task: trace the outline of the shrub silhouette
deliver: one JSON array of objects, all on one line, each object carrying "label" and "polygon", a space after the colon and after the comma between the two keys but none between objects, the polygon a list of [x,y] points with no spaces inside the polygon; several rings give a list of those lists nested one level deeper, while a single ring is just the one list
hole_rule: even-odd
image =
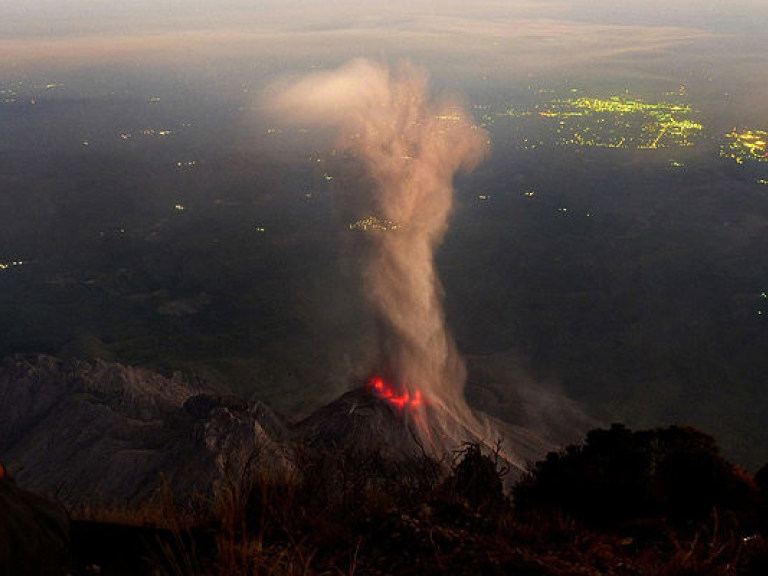
[{"label": "shrub silhouette", "polygon": [[768,499],[768,462],[755,474],[754,479],[761,494],[764,499]]},{"label": "shrub silhouette", "polygon": [[747,512],[756,502],[756,489],[745,474],[723,459],[712,437],[693,428],[673,426],[669,428],[635,432],[618,423],[607,429],[589,431],[584,445],[568,447],[560,453],[551,453],[542,461],[535,464],[527,476],[513,490],[517,510],[547,510],[564,512],[582,523],[598,528],[611,528],[620,523],[643,518],[662,518],[679,525],[700,521],[708,517],[714,507],[726,512]]},{"label": "shrub silhouette", "polygon": [[758,520],[758,527],[764,534],[768,535],[768,464],[766,464],[755,474],[754,479],[759,491]]},{"label": "shrub silhouette", "polygon": [[503,476],[507,473],[508,469],[499,467],[498,456],[498,451],[491,457],[482,453],[481,444],[474,442],[468,442],[460,453],[462,457],[454,469],[453,474],[449,481],[453,488],[456,495],[465,500],[474,508],[497,504],[503,501]]}]

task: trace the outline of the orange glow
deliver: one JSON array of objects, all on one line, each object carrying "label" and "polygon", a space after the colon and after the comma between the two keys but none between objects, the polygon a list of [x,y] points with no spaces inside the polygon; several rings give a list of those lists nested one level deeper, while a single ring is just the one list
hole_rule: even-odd
[{"label": "orange glow", "polygon": [[391,404],[401,410],[405,408],[416,408],[426,403],[423,398],[420,390],[416,389],[412,395],[406,388],[401,391],[397,390],[389,383],[379,376],[372,376],[366,385],[365,389],[382,399],[386,399]]}]

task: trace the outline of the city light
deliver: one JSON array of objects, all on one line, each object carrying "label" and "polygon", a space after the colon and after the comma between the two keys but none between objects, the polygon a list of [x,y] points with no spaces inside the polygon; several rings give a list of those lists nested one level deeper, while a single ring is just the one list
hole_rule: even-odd
[{"label": "city light", "polygon": [[692,108],[688,105],[665,102],[649,103],[626,96],[612,96],[606,99],[581,97],[574,99],[554,99],[538,113],[540,118],[559,121],[555,127],[558,145],[588,146],[593,147],[650,149],[693,146],[696,138],[702,130],[702,124],[691,119]]},{"label": "city light", "polygon": [[388,220],[381,219],[373,215],[350,224],[348,229],[352,230],[375,231],[387,231],[396,230],[400,227],[398,224]]},{"label": "city light", "polygon": [[528,151],[544,145],[630,149],[652,149],[695,146],[704,126],[694,118],[694,111],[690,105],[678,101],[685,95],[684,91],[667,94],[673,101],[650,102],[626,94],[610,96],[606,98],[581,96],[578,89],[572,88],[568,98],[552,98],[553,90],[538,89],[535,93],[537,98],[543,95],[547,98],[531,105],[527,108],[511,103],[502,104],[500,112],[493,113],[490,106],[476,104],[472,107],[479,122],[490,127],[496,119],[507,119],[518,123],[517,129],[537,125],[536,137],[520,135],[518,147]]},{"label": "city light", "polygon": [[750,161],[757,162],[768,162],[768,132],[760,130],[740,130],[734,129],[725,135],[725,140],[721,146],[720,151],[720,157],[731,159],[740,164]]},{"label": "city light", "polygon": [[0,262],[0,270],[5,270],[14,267],[19,267],[23,265],[24,265],[24,261],[18,260],[20,261]]}]

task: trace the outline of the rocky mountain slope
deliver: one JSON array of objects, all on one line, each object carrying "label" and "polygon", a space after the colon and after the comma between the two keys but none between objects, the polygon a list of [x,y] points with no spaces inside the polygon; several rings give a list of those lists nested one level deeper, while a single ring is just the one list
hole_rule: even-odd
[{"label": "rocky mountain slope", "polygon": [[175,494],[208,494],[216,485],[257,459],[275,467],[282,462],[280,444],[286,433],[280,420],[263,404],[223,396],[203,383],[193,381],[178,374],[168,377],[142,369],[101,362],[63,362],[50,357],[41,356],[33,359],[9,358],[0,365],[0,456],[21,486],[50,492],[68,506],[84,503],[128,504],[146,501],[166,482]]},{"label": "rocky mountain slope", "polygon": [[[362,454],[377,451],[382,458],[402,461],[425,454],[415,432],[414,424],[395,407],[360,388],[348,393],[298,423],[288,423],[263,403],[227,396],[206,383],[177,374],[168,377],[147,370],[99,361],[62,361],[46,356],[27,358],[21,356],[5,359],[0,365],[0,456],[21,486],[49,492],[69,507],[85,504],[129,506],[149,501],[166,485],[177,499],[193,495],[211,496],[220,484],[241,476],[248,468],[272,473],[290,466],[290,451],[298,442],[312,450],[352,450]],[[537,459],[554,447],[529,430],[498,422],[498,428],[506,439],[505,452],[514,455],[513,465]],[[443,446],[449,449],[474,438],[458,435]]]}]

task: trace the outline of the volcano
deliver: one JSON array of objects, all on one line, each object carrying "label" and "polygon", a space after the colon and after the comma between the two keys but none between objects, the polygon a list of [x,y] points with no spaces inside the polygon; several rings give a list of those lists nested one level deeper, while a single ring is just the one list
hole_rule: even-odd
[{"label": "volcano", "polygon": [[407,389],[397,387],[379,376],[372,376],[366,384],[346,393],[336,400],[321,408],[295,426],[299,438],[315,449],[334,450],[344,453],[373,454],[395,461],[402,461],[425,456],[433,457],[438,460],[462,449],[467,442],[476,442],[491,452],[498,448],[501,457],[510,468],[509,481],[515,481],[525,470],[527,464],[558,448],[530,430],[478,413],[473,413],[477,422],[482,422],[487,435],[480,436],[438,403],[434,403],[417,388]]},{"label": "volcano", "polygon": [[152,500],[165,482],[179,502],[187,496],[214,494],[225,479],[255,469],[273,472],[292,467],[290,454],[300,445],[319,455],[331,452],[341,455],[374,456],[395,468],[427,457],[448,462],[453,451],[462,450],[465,442],[479,442],[492,451],[501,437],[501,455],[510,466],[509,482],[519,477],[526,462],[534,461],[556,448],[528,429],[476,414],[489,432],[485,438],[463,424],[444,407],[413,387],[407,392],[376,376],[298,422],[290,422],[261,402],[227,396],[203,382],[176,375],[170,378],[142,369],[96,361],[63,361],[43,356],[32,358],[6,358],[0,365],[0,458],[22,486],[54,494],[69,508],[96,503],[123,502],[132,507]]},{"label": "volcano", "polygon": [[377,452],[388,458],[402,460],[417,456],[422,450],[418,420],[419,415],[413,412],[411,407],[406,405],[403,397],[383,398],[366,386],[349,391],[336,400],[316,411],[296,426],[298,437],[312,447],[321,449],[362,454]]}]

